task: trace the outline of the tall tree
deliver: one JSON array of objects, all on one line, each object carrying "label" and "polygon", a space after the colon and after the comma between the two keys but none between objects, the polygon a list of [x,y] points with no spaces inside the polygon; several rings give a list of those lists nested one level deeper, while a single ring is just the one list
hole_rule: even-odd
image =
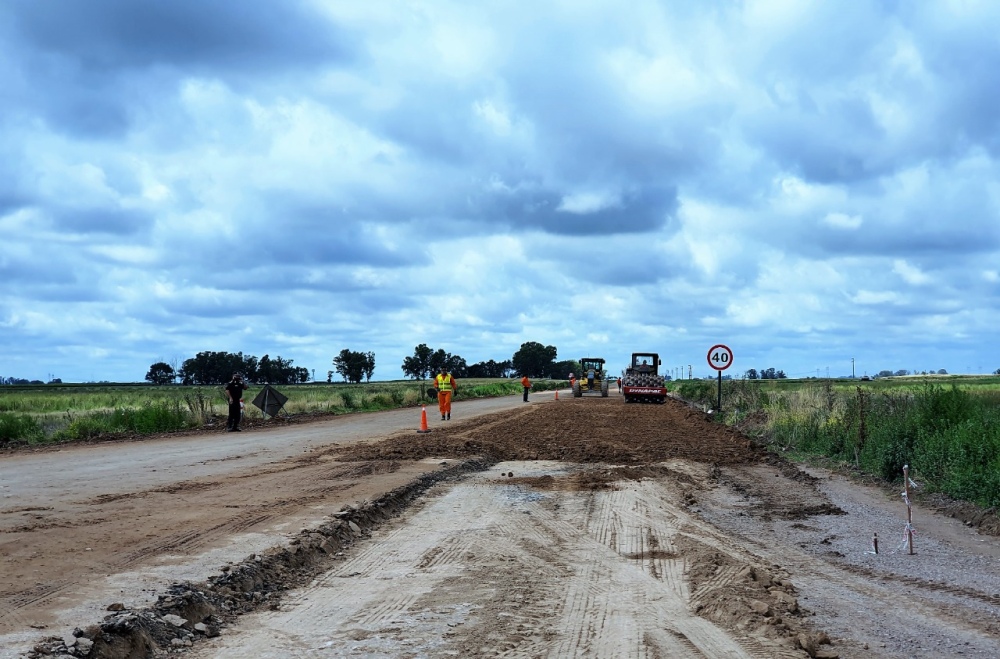
[{"label": "tall tree", "polygon": [[197,384],[201,385],[227,382],[234,372],[241,372],[249,383],[293,384],[307,382],[310,375],[307,368],[293,366],[292,360],[283,359],[279,356],[272,359],[267,354],[259,360],[254,356],[235,353],[205,351],[198,353],[195,357],[184,361],[180,370],[176,374],[183,384]]},{"label": "tall tree", "polygon": [[244,358],[242,352],[234,354],[225,352],[204,351],[199,353],[193,358],[185,360],[179,373],[183,384],[207,385],[227,382],[234,372],[241,372],[252,381],[257,367],[257,361],[255,357]]},{"label": "tall tree", "polygon": [[545,346],[537,342],[525,342],[513,356],[511,361],[514,369],[517,373],[531,377],[543,377],[550,371],[557,354],[557,349],[553,346]]},{"label": "tall tree", "polygon": [[146,380],[157,385],[164,385],[173,383],[176,376],[176,374],[172,366],[164,362],[158,362],[151,365],[145,377]]},{"label": "tall tree", "polygon": [[431,361],[434,351],[425,344],[420,344],[415,347],[413,356],[405,357],[401,368],[404,374],[415,380],[426,379],[432,368]]},{"label": "tall tree", "polygon": [[575,360],[561,360],[563,361],[553,362],[552,366],[546,376],[553,379],[564,379],[568,378],[569,373],[579,374],[582,370],[580,363]]},{"label": "tall tree", "polygon": [[354,383],[360,383],[364,375],[366,366],[368,359],[367,354],[362,352],[355,352],[348,349],[343,349],[333,360],[333,364],[336,372],[342,376],[345,382]]},{"label": "tall tree", "polygon": [[474,378],[507,378],[512,368],[510,360],[504,360],[500,362],[491,359],[484,362],[480,362],[467,366],[465,370],[465,377]]},{"label": "tall tree", "polygon": [[375,353],[370,351],[365,354],[365,359],[363,368],[363,372],[366,382],[369,382],[374,372],[375,366]]}]

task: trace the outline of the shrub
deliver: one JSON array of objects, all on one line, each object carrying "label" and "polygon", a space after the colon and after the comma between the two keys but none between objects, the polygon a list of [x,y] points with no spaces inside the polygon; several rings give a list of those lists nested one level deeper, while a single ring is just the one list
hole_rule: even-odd
[{"label": "shrub", "polygon": [[14,442],[16,441],[30,443],[43,439],[44,433],[38,422],[31,417],[23,414],[15,414],[7,412],[0,412],[0,443]]},{"label": "shrub", "polygon": [[683,380],[677,388],[678,395],[685,399],[702,405],[714,407],[717,400],[718,389],[716,383],[705,380]]},{"label": "shrub", "polygon": [[[986,506],[1000,506],[1000,397],[994,392],[976,393],[950,386],[929,385],[917,390],[874,391],[855,387],[855,392],[834,394],[829,387],[821,390],[812,405],[807,396],[796,392],[774,393],[768,404],[744,390],[737,390],[733,396],[745,405],[752,400],[770,421],[770,440],[786,449],[827,456],[837,460],[854,462],[861,468],[890,482],[901,481],[903,465],[910,465],[912,473],[926,482],[928,489]],[[743,410],[733,418],[744,418],[756,410]]]},{"label": "shrub", "polygon": [[164,402],[145,405],[139,408],[119,408],[109,412],[95,412],[71,419],[67,427],[55,433],[54,438],[58,440],[71,439],[88,439],[107,434],[119,434],[125,432],[148,434],[182,429],[193,425],[191,418],[180,406],[178,401]]},{"label": "shrub", "polygon": [[361,406],[363,399],[363,394],[346,388],[338,392],[341,399],[342,405],[344,408],[349,410],[358,408]]}]

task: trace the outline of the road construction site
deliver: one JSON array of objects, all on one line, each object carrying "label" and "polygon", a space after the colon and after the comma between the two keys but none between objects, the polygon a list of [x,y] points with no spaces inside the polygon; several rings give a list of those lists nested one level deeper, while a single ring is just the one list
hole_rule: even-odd
[{"label": "road construction site", "polygon": [[626,405],[620,395],[575,398],[548,393],[455,403],[452,421],[439,422],[430,407],[430,433],[418,433],[420,409],[277,423],[239,433],[204,432],[0,455],[0,657],[315,657],[887,657],[1000,656],[1000,550],[997,539],[918,502],[914,503],[915,553],[900,544],[907,513],[898,491],[862,484],[842,473],[793,465],[677,399],[661,405]]}]

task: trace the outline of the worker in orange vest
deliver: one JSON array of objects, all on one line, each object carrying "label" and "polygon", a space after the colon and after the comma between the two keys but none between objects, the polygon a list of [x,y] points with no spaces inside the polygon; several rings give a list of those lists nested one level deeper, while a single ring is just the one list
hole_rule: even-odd
[{"label": "worker in orange vest", "polygon": [[526,374],[521,379],[521,383],[523,387],[523,401],[528,403],[528,396],[531,386],[530,380]]},{"label": "worker in orange vest", "polygon": [[436,376],[435,382],[438,393],[439,408],[442,420],[450,420],[451,404],[453,394],[457,389],[454,377],[448,372],[446,367],[442,366],[440,370],[440,374]]}]

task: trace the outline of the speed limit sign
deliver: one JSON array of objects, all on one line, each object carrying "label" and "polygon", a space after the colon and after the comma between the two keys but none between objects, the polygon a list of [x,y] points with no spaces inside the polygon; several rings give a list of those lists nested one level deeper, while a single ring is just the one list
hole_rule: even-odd
[{"label": "speed limit sign", "polygon": [[733,354],[731,350],[728,346],[721,344],[717,344],[710,349],[707,356],[709,366],[721,372],[731,366],[733,359]]}]

